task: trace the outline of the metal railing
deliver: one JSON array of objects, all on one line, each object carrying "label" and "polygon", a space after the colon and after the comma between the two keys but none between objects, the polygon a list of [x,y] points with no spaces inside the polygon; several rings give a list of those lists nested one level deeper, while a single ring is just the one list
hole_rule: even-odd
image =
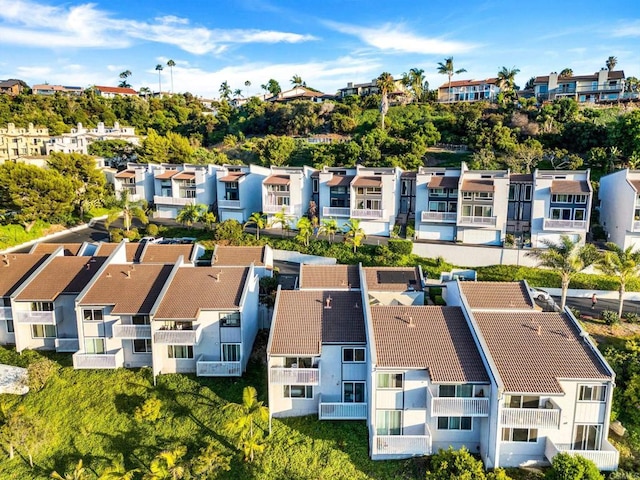
[{"label": "metal railing", "polygon": [[351,213],[351,209],[348,207],[323,207],[322,215],[325,217],[349,217]]},{"label": "metal railing", "polygon": [[320,396],[319,407],[319,420],[366,420],[367,416],[367,403],[328,402],[323,402]]},{"label": "metal railing", "polygon": [[381,219],[386,217],[386,210],[361,209],[351,209],[351,218],[372,219]]},{"label": "metal railing", "polygon": [[284,212],[283,213],[291,216],[294,212],[294,207],[290,205],[265,204],[263,206],[263,212],[272,214]]},{"label": "metal railing", "polygon": [[271,367],[270,371],[271,377],[270,381],[274,384],[295,385],[319,385],[320,373],[319,368],[295,368],[275,367]]},{"label": "metal railing", "polygon": [[574,450],[572,444],[556,444],[547,437],[545,448],[545,455],[550,462],[559,452],[568,453],[574,455],[579,455],[595,463],[599,470],[610,471],[617,470],[619,462],[619,452],[609,443],[607,439],[602,439],[601,450]]},{"label": "metal railing", "polygon": [[441,212],[421,211],[421,222],[449,222],[456,223],[457,214],[449,212]]},{"label": "metal railing", "polygon": [[221,376],[236,377],[240,377],[242,374],[242,367],[241,362],[219,361],[212,361],[204,360],[202,356],[197,358],[196,367],[196,372],[197,376],[208,376],[217,377]]},{"label": "metal railing", "polygon": [[587,221],[571,220],[564,220],[548,219],[544,219],[543,226],[544,230],[587,230]]},{"label": "metal railing", "polygon": [[154,204],[167,205],[173,205],[184,206],[190,204],[195,204],[197,200],[196,198],[183,198],[166,196],[162,196],[154,195]]},{"label": "metal railing", "polygon": [[221,208],[242,208],[242,206],[240,200],[220,200],[218,203],[218,207]]},{"label": "metal railing", "polygon": [[14,321],[19,324],[35,324],[56,325],[56,317],[54,311],[16,311]]},{"label": "metal railing", "polygon": [[56,352],[71,352],[76,353],[79,349],[79,338],[55,338],[55,346]]},{"label": "metal railing", "polygon": [[493,226],[496,226],[497,221],[497,217],[493,216],[489,217],[479,216],[461,216],[458,220],[458,224],[463,225]]},{"label": "metal railing", "polygon": [[81,352],[74,353],[73,358],[73,366],[77,369],[111,369],[121,367],[123,362],[123,354],[121,349],[115,353],[95,354],[89,354]]},{"label": "metal railing", "polygon": [[12,319],[12,311],[11,307],[0,307],[0,320],[8,320]]},{"label": "metal railing", "polygon": [[131,339],[151,339],[151,325],[139,325],[127,324],[115,323],[112,328],[112,335],[114,338]]},{"label": "metal railing", "polygon": [[192,330],[166,330],[162,329],[155,331],[153,338],[155,343],[170,345],[193,345],[199,343],[201,330],[199,325],[195,325]]},{"label": "metal railing", "polygon": [[460,416],[485,417],[489,417],[489,399],[485,398],[441,397],[433,397],[428,389],[428,394],[431,403],[430,408],[430,414],[432,417],[439,416]]},{"label": "metal railing", "polygon": [[543,408],[503,408],[501,412],[501,424],[503,427],[524,428],[558,429],[560,426],[560,418],[561,410],[558,408],[547,409]]},{"label": "metal railing", "polygon": [[431,435],[374,435],[373,440],[373,454],[376,455],[413,456],[431,455]]}]

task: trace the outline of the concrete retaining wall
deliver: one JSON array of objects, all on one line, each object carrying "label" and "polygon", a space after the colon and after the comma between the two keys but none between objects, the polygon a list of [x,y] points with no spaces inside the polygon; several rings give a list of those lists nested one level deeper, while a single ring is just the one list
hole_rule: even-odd
[{"label": "concrete retaining wall", "polygon": [[475,267],[494,265],[517,265],[533,267],[537,265],[537,259],[525,255],[530,249],[522,249],[481,246],[476,246],[456,244],[413,243],[413,253],[423,257],[434,258],[441,256],[448,262],[458,266]]},{"label": "concrete retaining wall", "polygon": [[328,257],[324,257],[305,254],[293,251],[281,250],[273,249],[273,257],[274,261],[284,261],[294,263],[314,265],[335,265],[337,262],[336,258]]},{"label": "concrete retaining wall", "polygon": [[[618,300],[619,293],[616,291],[592,290],[576,289],[568,289],[567,294],[568,297],[583,298],[590,298],[595,292],[599,300],[600,299],[605,299]],[[640,292],[625,292],[624,299],[626,301],[640,302]],[[540,287],[551,295],[561,297],[561,288],[554,288]]]}]

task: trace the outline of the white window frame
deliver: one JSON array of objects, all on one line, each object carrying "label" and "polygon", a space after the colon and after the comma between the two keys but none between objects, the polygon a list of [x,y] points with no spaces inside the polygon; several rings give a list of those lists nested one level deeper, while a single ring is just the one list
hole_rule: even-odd
[{"label": "white window frame", "polygon": [[[33,339],[42,338],[56,338],[57,334],[56,325],[49,325],[33,324],[31,330],[31,334]],[[53,329],[53,335],[47,335],[47,330],[51,330],[49,329]],[[42,335],[38,334],[40,333],[35,331],[41,328],[42,330]]]},{"label": "white window frame", "polygon": [[472,200],[473,198],[473,192],[463,191],[462,194],[462,198],[465,200]]},{"label": "white window frame", "polygon": [[[473,417],[463,416],[438,416],[436,422],[437,430],[446,430],[469,431],[473,431]],[[447,419],[447,426],[443,428],[440,424],[441,419]],[[465,423],[468,421],[469,428],[463,428],[463,420]]]},{"label": "white window frame", "polygon": [[[403,411],[401,410],[378,409],[376,412],[376,420],[375,427],[377,435],[402,435],[403,429]],[[387,425],[391,422],[386,421],[384,422],[387,426],[382,432],[379,419],[380,420],[381,416],[386,416],[391,414],[399,416],[399,423],[398,432],[394,432],[389,429]]]},{"label": "white window frame", "polygon": [[[242,345],[239,343],[221,343],[221,360],[227,362],[240,362],[242,357]],[[235,353],[232,351],[235,350]]]},{"label": "white window frame", "polygon": [[[283,394],[284,398],[289,398],[303,400],[313,400],[313,386],[309,385],[283,385]],[[300,389],[303,394],[302,396],[292,396],[292,389]]]},{"label": "white window frame", "polygon": [[433,188],[429,189],[429,196],[436,197],[446,197],[447,195],[447,190],[444,188]]},{"label": "white window frame", "polygon": [[[535,409],[540,408],[541,402],[540,396],[532,395],[507,395],[505,399],[505,408],[517,408],[521,409],[526,408]],[[525,403],[530,403],[534,401],[535,398],[536,403],[536,407],[524,407]]]},{"label": "white window frame", "polygon": [[[342,381],[342,403],[366,403],[366,381]],[[356,385],[362,385],[362,400],[357,402],[356,398]],[[352,400],[348,400],[346,395],[345,386],[350,384],[352,387],[352,392],[351,394],[353,398]]]},{"label": "white window frame", "polygon": [[[534,428],[512,428],[504,427],[502,430],[502,437],[501,435],[502,442],[511,443],[538,443],[539,436],[538,435],[538,429]],[[514,440],[514,431],[527,431],[527,440]]]},{"label": "white window frame", "polygon": [[32,311],[36,311],[40,312],[45,311],[54,311],[55,309],[54,302],[42,301],[33,301],[35,302],[31,302],[30,309]]},{"label": "white window frame", "polygon": [[[152,352],[152,344],[151,339],[132,339],[132,351],[134,355],[151,354]],[[145,347],[144,351],[142,351],[136,350],[136,342],[144,342]]]},{"label": "white window frame", "polygon": [[599,385],[580,385],[578,392],[578,402],[588,402],[603,403],[607,401],[607,385],[597,384]]},{"label": "white window frame", "polygon": [[107,353],[106,343],[106,339],[103,337],[85,337],[83,347],[84,345],[84,352],[87,354],[102,355]]},{"label": "white window frame", "polygon": [[[342,363],[366,363],[366,351],[365,347],[343,347],[342,352]],[[351,358],[354,360],[346,360],[345,355],[347,351],[351,351]],[[357,359],[356,352],[361,352],[361,360]]]},{"label": "white window frame", "polygon": [[[285,357],[284,361],[285,363],[285,368],[313,368],[314,361],[314,357]],[[309,363],[309,366],[301,366],[304,360],[304,363]],[[289,366],[286,365],[289,364]]]},{"label": "white window frame", "polygon": [[[400,372],[377,372],[376,379],[376,385],[379,390],[402,390],[404,386],[404,374]],[[388,385],[390,386],[382,386],[381,384],[387,382],[381,382],[381,378],[389,378]],[[397,381],[399,377],[400,381],[400,386],[397,386]]]},{"label": "white window frame", "polygon": [[[241,327],[241,315],[239,311],[229,311],[227,312],[220,312],[219,317],[220,327]],[[234,320],[237,316],[237,321]]]},{"label": "white window frame", "polygon": [[[182,359],[193,359],[194,357],[193,346],[189,345],[168,345],[167,352],[168,358],[173,359],[181,360]],[[180,352],[180,356],[175,355],[178,352]],[[181,355],[184,353],[184,356]]]},{"label": "white window frame", "polygon": [[[82,313],[84,322],[102,322],[104,319],[104,314],[103,309],[99,308],[83,308]],[[96,313],[99,313],[100,318],[96,319]]]},{"label": "white window frame", "polygon": [[474,199],[481,200],[493,200],[493,192],[475,192],[474,195]]},{"label": "white window frame", "polygon": [[[579,209],[581,208],[577,209],[574,209],[573,214],[573,219],[579,221],[586,221],[586,210],[584,209]],[[582,217],[581,219],[577,218],[577,214],[578,212],[582,212]]]},{"label": "white window frame", "polygon": [[[574,450],[578,442],[579,444],[577,450],[594,451],[600,450],[602,445],[602,440],[603,424],[575,424],[574,428],[573,441],[572,446],[573,444]],[[595,428],[597,432],[596,444],[593,446],[596,448],[589,448],[589,429]],[[579,441],[576,440],[579,428],[583,428],[582,437]]]}]

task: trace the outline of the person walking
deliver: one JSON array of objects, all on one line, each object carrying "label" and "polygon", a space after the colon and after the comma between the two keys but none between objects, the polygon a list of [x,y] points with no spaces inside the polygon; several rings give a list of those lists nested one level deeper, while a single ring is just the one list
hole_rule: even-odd
[{"label": "person walking", "polygon": [[597,298],[596,293],[593,293],[591,299],[592,304],[591,309],[594,310],[597,304]]}]

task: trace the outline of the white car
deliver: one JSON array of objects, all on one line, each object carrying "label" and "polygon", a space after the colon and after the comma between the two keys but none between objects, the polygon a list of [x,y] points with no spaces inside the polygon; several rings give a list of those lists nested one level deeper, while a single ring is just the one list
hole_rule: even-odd
[{"label": "white car", "polygon": [[553,301],[551,295],[547,292],[543,290],[535,288],[530,288],[530,291],[533,298],[541,302],[548,303],[552,303]]}]

